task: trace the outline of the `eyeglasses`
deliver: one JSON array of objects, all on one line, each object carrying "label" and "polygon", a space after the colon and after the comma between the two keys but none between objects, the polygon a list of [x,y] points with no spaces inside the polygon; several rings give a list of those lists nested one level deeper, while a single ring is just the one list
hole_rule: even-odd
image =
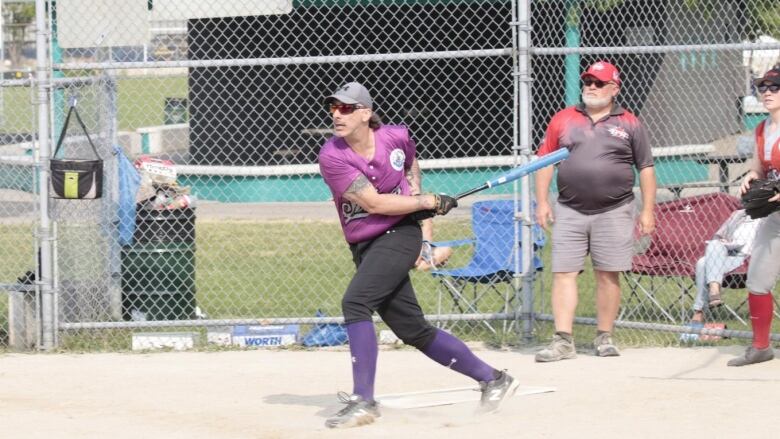
[{"label": "eyeglasses", "polygon": [[780,85],[776,84],[773,84],[769,85],[759,85],[757,88],[760,94],[764,93],[768,90],[772,92],[773,93],[777,93],[780,89]]},{"label": "eyeglasses", "polygon": [[342,115],[348,115],[352,113],[356,110],[366,108],[366,107],[355,104],[331,103],[329,106],[329,110],[332,115],[338,110]]},{"label": "eyeglasses", "polygon": [[600,80],[598,80],[591,78],[586,78],[582,80],[584,86],[588,87],[595,84],[596,88],[600,89],[609,84],[609,82],[605,82]]}]

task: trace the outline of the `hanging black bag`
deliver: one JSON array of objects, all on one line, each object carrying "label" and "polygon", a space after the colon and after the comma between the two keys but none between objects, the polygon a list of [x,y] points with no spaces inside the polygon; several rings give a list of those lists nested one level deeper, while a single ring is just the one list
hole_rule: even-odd
[{"label": "hanging black bag", "polygon": [[[102,197],[103,171],[103,162],[90,138],[86,128],[76,109],[76,97],[71,97],[69,108],[58,142],[50,163],[52,197],[67,199],[96,199]],[[55,159],[66,135],[72,113],[75,115],[97,159]]]}]

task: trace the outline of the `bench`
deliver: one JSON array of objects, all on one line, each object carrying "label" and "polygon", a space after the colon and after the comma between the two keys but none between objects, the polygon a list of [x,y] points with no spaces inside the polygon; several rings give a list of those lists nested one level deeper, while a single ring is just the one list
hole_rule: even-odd
[{"label": "bench", "polygon": [[[189,143],[189,124],[185,123],[167,125],[149,126],[137,128],[135,132],[138,137],[140,154],[158,154],[182,150],[187,150]],[[131,155],[136,155],[134,151]]]},{"label": "bench", "polygon": [[[723,189],[724,185],[722,182],[716,181],[700,181],[698,182],[678,183],[659,185],[656,187],[659,189],[665,189],[670,191],[674,195],[674,199],[678,199],[681,198],[681,193],[684,189],[695,188],[719,188]],[[728,190],[722,190],[722,192],[728,192]]]},{"label": "bench", "polygon": [[653,148],[653,156],[660,161],[666,159],[697,163],[703,165],[717,165],[718,173],[718,180],[709,180],[709,172],[707,172],[707,179],[698,180],[694,179],[686,179],[687,175],[673,175],[673,181],[659,184],[657,188],[670,190],[676,199],[680,199],[682,190],[690,188],[720,188],[721,193],[730,193],[730,188],[739,186],[744,173],[732,180],[729,174],[729,165],[744,163],[753,155],[736,153],[720,154],[714,154],[715,150],[714,146],[710,144],[704,145],[693,145]]},{"label": "bench", "polygon": [[658,147],[652,147],[652,153],[655,163],[657,184],[658,189],[667,189],[671,191],[676,199],[680,197],[683,189],[694,187],[706,187],[713,182],[706,181],[710,172],[697,161],[700,157],[713,153],[716,148],[711,144],[691,144],[689,145],[681,145]]}]

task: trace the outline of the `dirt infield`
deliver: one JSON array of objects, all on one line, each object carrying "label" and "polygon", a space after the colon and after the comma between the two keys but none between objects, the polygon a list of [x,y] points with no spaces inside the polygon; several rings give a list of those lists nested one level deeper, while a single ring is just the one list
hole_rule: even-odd
[{"label": "dirt infield", "polygon": [[[508,368],[526,386],[556,386],[555,393],[513,397],[497,415],[472,416],[476,404],[468,403],[433,408],[384,410],[378,423],[357,429],[333,431],[323,428],[325,417],[339,409],[335,396],[337,390],[351,390],[349,355],[344,351],[256,351],[204,353],[0,355],[0,437],[39,438],[185,439],[282,438],[512,438],[604,438],[773,437],[780,395],[780,360],[743,368],[727,368],[724,363],[741,348],[723,348],[626,350],[621,357],[603,359],[581,354],[576,360],[536,365],[531,352],[478,350],[479,355],[494,365]],[[404,349],[380,351],[377,392],[381,394],[469,386],[470,380],[440,367],[416,351]]]}]

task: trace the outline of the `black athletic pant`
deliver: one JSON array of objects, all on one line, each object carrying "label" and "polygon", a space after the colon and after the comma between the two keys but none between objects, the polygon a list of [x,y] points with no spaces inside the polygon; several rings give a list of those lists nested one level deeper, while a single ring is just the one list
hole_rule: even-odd
[{"label": "black athletic pant", "polygon": [[422,242],[421,228],[416,221],[406,218],[381,235],[372,240],[350,245],[357,272],[351,281],[342,300],[342,310],[347,324],[371,319],[374,311],[378,312],[382,319],[405,344],[421,349],[425,348],[432,340],[436,332],[434,328],[424,319],[424,315],[418,303],[408,274],[420,253]]}]

